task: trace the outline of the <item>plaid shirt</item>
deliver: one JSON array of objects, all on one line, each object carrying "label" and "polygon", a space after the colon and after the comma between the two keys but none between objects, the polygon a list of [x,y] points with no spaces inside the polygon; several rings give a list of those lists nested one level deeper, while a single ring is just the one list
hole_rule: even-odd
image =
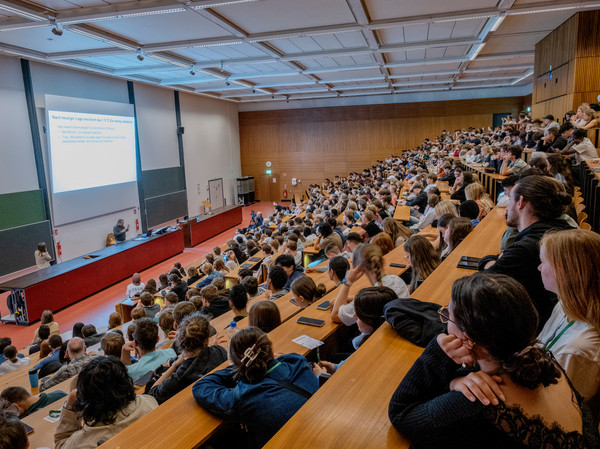
[{"label": "plaid shirt", "polygon": [[84,366],[92,360],[93,356],[88,356],[86,353],[75,358],[67,364],[62,366],[53,376],[42,380],[40,386],[39,391],[42,392],[78,374],[82,370]]}]

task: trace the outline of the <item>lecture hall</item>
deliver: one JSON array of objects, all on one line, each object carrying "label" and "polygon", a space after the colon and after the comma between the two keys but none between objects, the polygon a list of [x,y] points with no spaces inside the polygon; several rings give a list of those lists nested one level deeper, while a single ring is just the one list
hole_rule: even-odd
[{"label": "lecture hall", "polygon": [[188,0],[0,0],[0,449],[176,448],[181,449],[329,448],[500,449],[600,449],[600,0]]}]

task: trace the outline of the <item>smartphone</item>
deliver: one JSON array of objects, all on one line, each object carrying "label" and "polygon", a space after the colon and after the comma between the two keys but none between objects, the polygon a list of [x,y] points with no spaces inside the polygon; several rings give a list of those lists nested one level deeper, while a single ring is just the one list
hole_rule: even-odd
[{"label": "smartphone", "polygon": [[462,256],[461,259],[461,261],[465,261],[473,263],[479,263],[481,259],[479,258],[467,256]]},{"label": "smartphone", "polygon": [[318,305],[317,308],[317,309],[322,310],[328,310],[330,306],[330,301],[324,301],[324,302]]},{"label": "smartphone", "polygon": [[458,268],[473,270],[477,271],[478,269],[478,265],[480,264],[461,260],[457,265],[457,269]]},{"label": "smartphone", "polygon": [[406,265],[404,264],[394,263],[390,263],[390,267],[401,268],[406,268]]},{"label": "smartphone", "polygon": [[149,382],[152,377],[153,373],[153,371],[148,371],[148,372],[140,377],[136,380],[134,381],[134,385],[137,386],[144,386]]},{"label": "smartphone", "polygon": [[318,327],[320,327],[324,326],[325,322],[325,321],[317,319],[305,317],[300,317],[297,319],[297,323],[302,324]]},{"label": "smartphone", "polygon": [[34,428],[25,423],[21,421],[21,423],[24,427],[26,431],[26,434],[29,435],[33,433],[34,432]]}]

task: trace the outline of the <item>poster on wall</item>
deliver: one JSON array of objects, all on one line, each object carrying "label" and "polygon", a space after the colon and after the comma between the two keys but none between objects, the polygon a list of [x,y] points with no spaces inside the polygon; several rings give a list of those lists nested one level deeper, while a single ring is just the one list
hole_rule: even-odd
[{"label": "poster on wall", "polygon": [[224,206],[223,181],[222,177],[221,178],[213,179],[208,181],[209,189],[209,200],[211,204],[211,209],[215,210]]}]

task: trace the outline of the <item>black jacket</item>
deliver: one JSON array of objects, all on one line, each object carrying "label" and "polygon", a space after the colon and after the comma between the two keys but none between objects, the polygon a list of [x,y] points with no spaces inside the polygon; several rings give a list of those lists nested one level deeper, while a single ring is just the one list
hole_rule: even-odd
[{"label": "black jacket", "polygon": [[214,299],[210,305],[202,308],[201,311],[202,314],[209,315],[215,318],[231,310],[229,304],[229,300],[223,297],[219,297]]},{"label": "black jacket", "polygon": [[539,250],[539,243],[544,234],[550,230],[567,230],[572,228],[565,220],[559,219],[536,222],[520,232],[517,236],[513,244],[508,247],[494,265],[484,272],[505,274],[520,282],[527,290],[539,314],[538,333],[542,329],[551,314],[557,299],[555,294],[545,290],[538,267],[540,263]]},{"label": "black jacket", "polygon": [[428,197],[427,193],[425,191],[421,191],[414,199],[406,201],[406,205],[411,206],[417,206],[418,208],[419,213],[424,213],[426,206],[427,208]]},{"label": "black jacket", "polygon": [[439,177],[439,181],[444,181],[448,182],[449,186],[453,186],[455,181],[455,176],[453,171],[452,171],[445,175],[440,178]]},{"label": "black jacket", "polygon": [[223,347],[217,345],[206,347],[198,356],[183,361],[173,374],[158,386],[153,386],[149,389],[148,393],[156,399],[159,404],[164,402],[227,360],[227,352]]},{"label": "black jacket", "polygon": [[185,299],[186,293],[188,289],[188,285],[185,280],[181,280],[180,282],[174,285],[171,289],[172,292],[177,294],[178,296],[179,301],[184,301]]}]

